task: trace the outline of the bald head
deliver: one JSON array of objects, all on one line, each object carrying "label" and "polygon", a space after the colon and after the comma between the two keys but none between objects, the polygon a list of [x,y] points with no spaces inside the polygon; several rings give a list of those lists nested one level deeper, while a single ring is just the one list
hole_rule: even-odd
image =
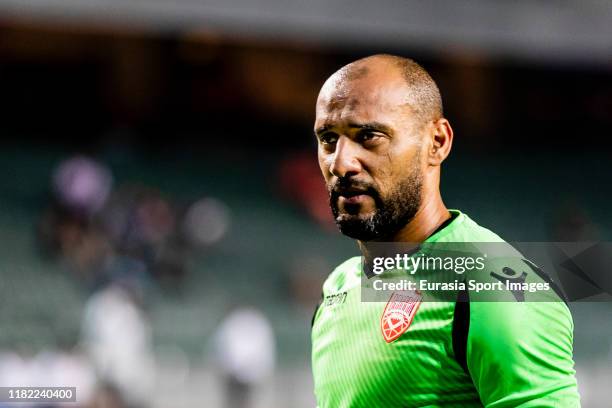
[{"label": "bald head", "polygon": [[[377,87],[394,87],[397,98],[394,101],[409,108],[421,123],[437,120],[443,116],[442,100],[438,87],[427,71],[412,59],[386,54],[378,54],[357,60],[346,65],[333,74],[325,83],[319,95],[319,102],[337,97],[341,99],[346,96],[349,90],[355,83],[367,81]],[[359,102],[367,102],[367,98]]]}]

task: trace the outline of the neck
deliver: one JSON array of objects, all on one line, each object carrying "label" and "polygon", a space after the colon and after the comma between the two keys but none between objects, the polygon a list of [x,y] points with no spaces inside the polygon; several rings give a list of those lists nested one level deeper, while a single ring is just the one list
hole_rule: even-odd
[{"label": "neck", "polygon": [[[424,199],[419,209],[411,221],[395,234],[387,239],[388,242],[396,242],[419,243],[424,241],[442,224],[452,216],[443,202],[439,192],[436,194],[430,195],[428,199]],[[357,241],[363,255],[367,257],[370,252],[369,247],[369,242],[361,241]]]}]

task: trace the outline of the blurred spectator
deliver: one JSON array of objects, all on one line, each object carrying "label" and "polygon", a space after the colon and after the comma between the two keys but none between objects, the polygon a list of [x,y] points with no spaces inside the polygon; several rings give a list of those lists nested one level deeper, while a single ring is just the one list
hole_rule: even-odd
[{"label": "blurred spectator", "polygon": [[120,254],[142,261],[146,267],[147,272],[157,278],[179,284],[185,273],[185,254],[183,242],[177,230],[177,215],[172,203],[168,200],[157,190],[138,185],[125,185],[114,192],[100,215],[102,225],[111,237],[115,250]]},{"label": "blurred spectator", "polygon": [[82,327],[82,342],[96,369],[100,380],[114,387],[128,405],[133,407],[148,406],[155,374],[150,325],[141,308],[142,288],[138,279],[128,277],[113,282],[103,289],[93,294],[86,304]]},{"label": "blurred spectator", "polygon": [[[110,170],[100,164],[79,156],[63,162],[56,171],[53,181],[54,201],[44,213],[38,226],[38,239],[41,247],[47,255],[58,257],[72,273],[91,289],[105,283],[114,275],[118,259],[123,262],[142,263],[145,273],[177,287],[185,274],[186,243],[177,227],[177,214],[171,202],[158,191],[144,186],[128,184],[110,192],[111,181]],[[225,231],[218,229],[212,233],[219,235]],[[208,218],[220,215],[218,210]],[[209,222],[203,227],[211,227]],[[192,215],[190,221],[196,220]]]},{"label": "blurred spectator", "polygon": [[204,198],[197,201],[190,206],[184,218],[182,228],[185,235],[192,246],[200,249],[216,243],[224,237],[230,225],[230,213],[228,207],[220,200],[213,198]]},{"label": "blurred spectator", "polygon": [[91,216],[102,208],[109,196],[112,186],[113,180],[111,172],[109,168],[101,163],[89,158],[82,156],[76,156],[62,162],[55,170],[53,176],[53,185],[56,196],[62,205],[76,213]]},{"label": "blurred spectator", "polygon": [[38,227],[38,241],[42,250],[49,256],[55,257],[62,262],[69,271],[81,281],[90,284],[96,281],[104,268],[106,260],[112,255],[113,249],[108,236],[102,228],[81,214],[71,212],[66,208],[56,204],[47,209],[44,213]]},{"label": "blurred spectator", "polygon": [[106,260],[112,255],[112,243],[103,227],[97,221],[97,217],[109,198],[113,182],[111,171],[106,165],[84,156],[75,156],[61,162],[53,172],[52,183],[53,198],[51,206],[44,212],[38,227],[38,238],[42,249],[49,255],[57,257],[82,281],[90,284],[96,281],[104,268]]},{"label": "blurred spectator", "polygon": [[275,339],[270,323],[264,314],[252,307],[237,308],[224,318],[215,335],[215,356],[220,367],[225,384],[226,396],[226,407],[231,408],[245,408],[251,406],[251,397],[254,387],[259,384],[271,375],[275,364]]}]

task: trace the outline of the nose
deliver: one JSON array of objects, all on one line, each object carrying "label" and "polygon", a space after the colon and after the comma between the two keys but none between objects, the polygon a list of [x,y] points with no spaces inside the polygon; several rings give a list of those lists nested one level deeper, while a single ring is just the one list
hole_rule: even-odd
[{"label": "nose", "polygon": [[362,168],[361,163],[358,157],[358,149],[359,145],[346,136],[342,136],[337,139],[334,155],[330,167],[331,174],[340,178],[353,176],[361,172]]}]

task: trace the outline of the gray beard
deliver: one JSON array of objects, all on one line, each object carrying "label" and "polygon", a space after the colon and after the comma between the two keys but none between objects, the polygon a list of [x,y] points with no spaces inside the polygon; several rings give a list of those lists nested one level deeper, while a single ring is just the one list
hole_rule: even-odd
[{"label": "gray beard", "polygon": [[415,168],[410,177],[398,184],[388,197],[383,198],[374,190],[371,195],[375,202],[376,209],[373,214],[365,218],[345,213],[340,214],[337,203],[337,197],[330,195],[330,204],[336,224],[343,234],[361,241],[382,241],[390,239],[413,219],[420,207],[422,198],[422,176],[418,168]]}]

